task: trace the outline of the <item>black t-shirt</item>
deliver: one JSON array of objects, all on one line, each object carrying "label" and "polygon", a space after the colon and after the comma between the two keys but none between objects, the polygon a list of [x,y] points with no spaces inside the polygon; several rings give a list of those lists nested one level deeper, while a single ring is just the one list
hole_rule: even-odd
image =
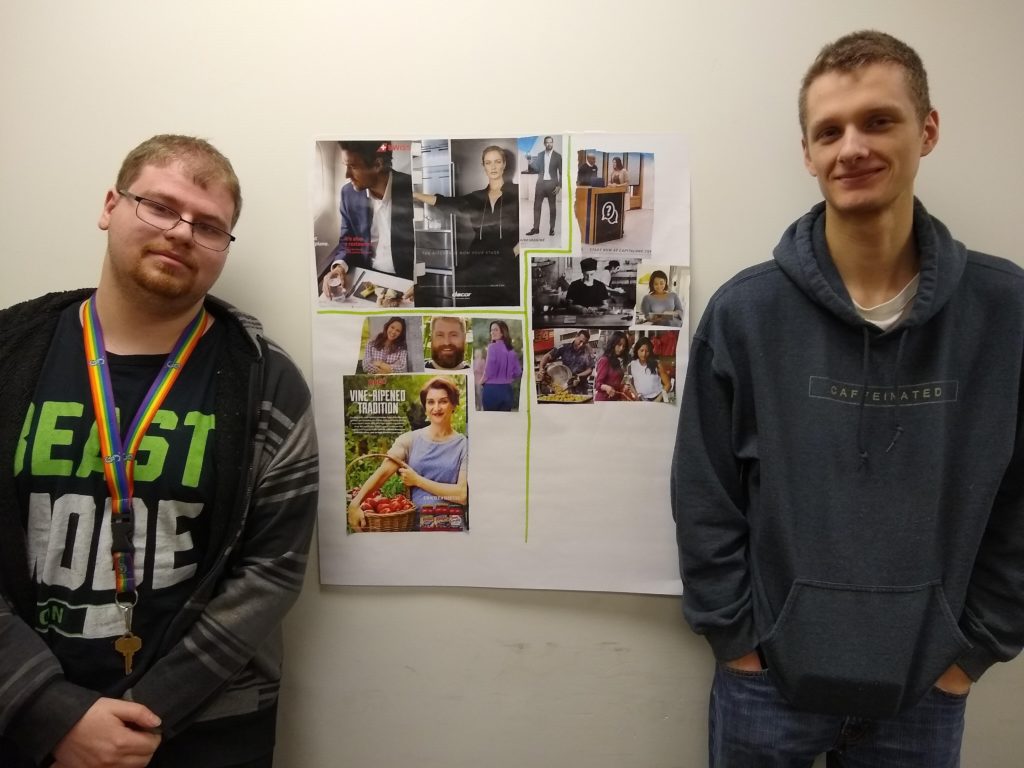
[{"label": "black t-shirt", "polygon": [[570,286],[567,292],[567,300],[569,303],[586,307],[597,307],[607,300],[609,295],[605,284],[600,281],[596,280],[589,286],[581,279],[573,282]]},{"label": "black t-shirt", "polygon": [[[70,681],[102,692],[124,677],[124,659],[112,645],[124,630],[124,621],[115,604],[110,521],[110,495],[104,476],[85,359],[78,303],[62,313],[24,425],[14,464],[19,500],[26,526],[29,563],[36,589],[36,628],[59,659]],[[168,624],[193,591],[209,540],[209,511],[213,502],[214,373],[224,335],[220,323],[214,323],[197,345],[142,440],[134,475],[134,560],[139,599],[131,627],[144,643],[132,660],[135,671],[145,666]],[[165,355],[107,355],[122,437],[165,359]]]}]

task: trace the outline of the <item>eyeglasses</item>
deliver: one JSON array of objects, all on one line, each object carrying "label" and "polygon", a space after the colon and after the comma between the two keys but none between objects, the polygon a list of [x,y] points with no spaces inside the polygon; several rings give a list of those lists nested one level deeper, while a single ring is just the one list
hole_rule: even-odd
[{"label": "eyeglasses", "polygon": [[228,232],[208,224],[185,219],[176,211],[160,203],[123,190],[117,190],[120,195],[136,202],[136,215],[142,221],[163,231],[171,230],[183,221],[190,226],[195,243],[213,251],[224,251],[236,238]]}]

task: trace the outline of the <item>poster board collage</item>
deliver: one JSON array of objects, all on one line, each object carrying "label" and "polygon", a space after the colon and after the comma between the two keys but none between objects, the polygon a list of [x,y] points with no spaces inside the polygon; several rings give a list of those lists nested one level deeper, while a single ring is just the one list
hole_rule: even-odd
[{"label": "poster board collage", "polygon": [[[621,445],[663,434],[656,462],[667,466],[689,336],[689,172],[680,136],[538,133],[500,138],[330,137],[316,140],[312,168],[314,393],[322,462],[319,534],[322,583],[334,584],[464,585],[677,592],[674,564],[637,579],[626,576],[632,553],[599,580],[589,579],[589,555],[574,555],[551,511],[564,508],[566,498],[614,498],[585,467],[590,445],[602,434]],[[552,478],[576,473],[587,487],[569,493],[548,487]],[[645,505],[667,516],[667,476]],[[602,546],[622,543],[622,536],[598,528],[586,536]],[[547,453],[568,435],[586,441],[568,452]],[[503,567],[483,572],[465,557],[485,556]],[[516,562],[539,558],[527,578],[517,571]],[[554,572],[543,565],[547,551],[561,553]],[[664,536],[667,519],[652,527]],[[573,578],[557,576],[569,564]]]}]

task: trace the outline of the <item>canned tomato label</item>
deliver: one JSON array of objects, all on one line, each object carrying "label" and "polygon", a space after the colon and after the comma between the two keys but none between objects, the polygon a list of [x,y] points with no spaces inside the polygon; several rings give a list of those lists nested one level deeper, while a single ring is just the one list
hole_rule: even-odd
[{"label": "canned tomato label", "polygon": [[448,531],[463,532],[468,530],[466,519],[467,509],[458,505],[438,504],[436,505],[425,505],[420,508],[418,528],[421,531]]}]

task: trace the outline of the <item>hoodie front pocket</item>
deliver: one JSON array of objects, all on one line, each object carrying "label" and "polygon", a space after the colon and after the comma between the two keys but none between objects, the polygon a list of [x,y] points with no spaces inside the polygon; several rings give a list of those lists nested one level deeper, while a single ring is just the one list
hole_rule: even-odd
[{"label": "hoodie front pocket", "polygon": [[972,646],[959,630],[938,581],[912,586],[878,587],[800,580],[794,581],[778,621],[761,643],[770,668],[783,694],[798,708],[831,714],[876,718],[892,716],[917,702],[958,655]]}]

